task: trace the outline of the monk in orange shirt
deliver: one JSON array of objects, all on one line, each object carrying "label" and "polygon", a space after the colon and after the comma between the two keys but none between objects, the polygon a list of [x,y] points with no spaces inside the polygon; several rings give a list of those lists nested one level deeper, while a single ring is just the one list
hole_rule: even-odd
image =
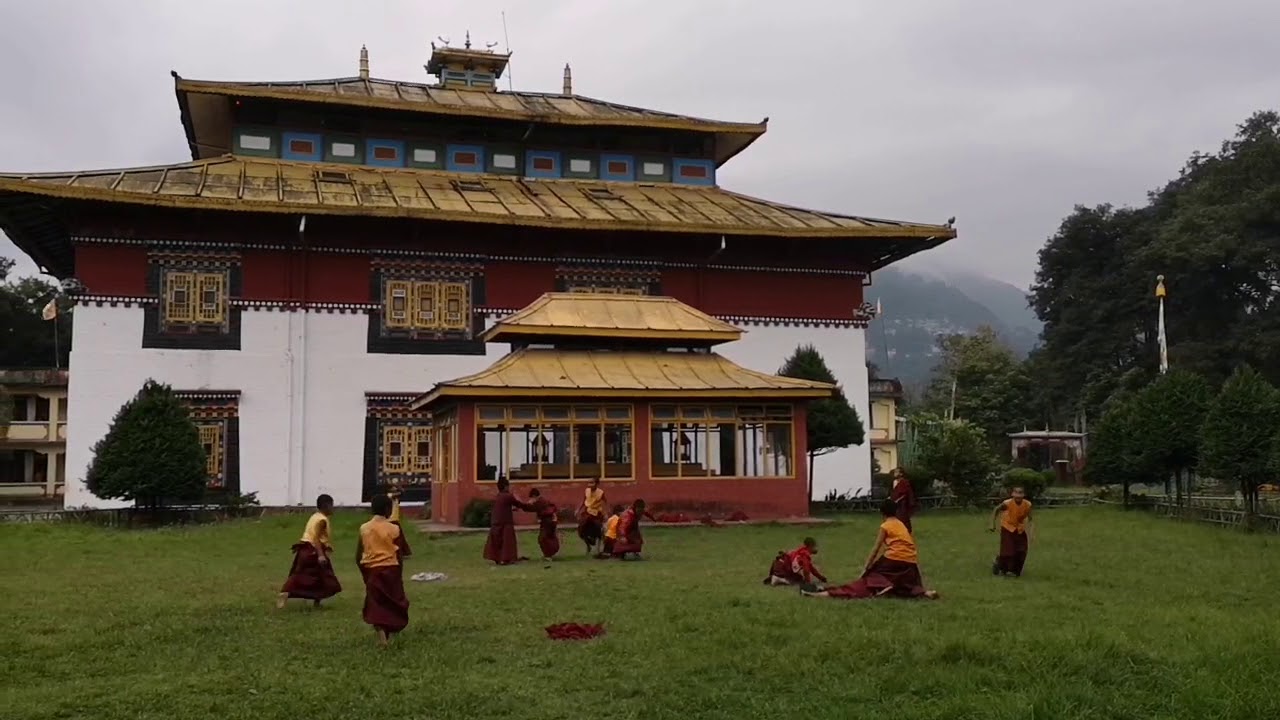
[{"label": "monk in orange shirt", "polygon": [[334,500],[329,494],[321,494],[316,501],[317,510],[307,521],[301,540],[293,545],[294,559],[288,576],[277,598],[277,608],[283,608],[289,598],[310,599],[317,608],[323,599],[329,598],[341,592],[341,585],[333,570],[330,557],[332,553],[330,520],[334,509]]},{"label": "monk in orange shirt", "polygon": [[1025,493],[1023,487],[1014,487],[1011,492],[1011,496],[994,509],[989,532],[995,532],[997,519],[1000,519],[1000,541],[999,552],[992,566],[993,575],[1012,575],[1019,578],[1023,571],[1031,539],[1032,503],[1025,498]]},{"label": "monk in orange shirt", "polygon": [[938,592],[924,588],[918,565],[918,556],[915,540],[902,521],[896,517],[897,505],[892,499],[886,499],[881,506],[882,522],[876,542],[866,564],[866,569],[860,578],[845,585],[828,588],[820,592],[810,592],[802,589],[801,594],[806,596],[845,599],[861,599],[886,596],[937,599]]},{"label": "monk in orange shirt", "polygon": [[366,590],[362,619],[376,630],[379,644],[385,647],[392,635],[403,630],[408,624],[409,601],[405,593],[402,574],[402,560],[411,553],[401,527],[389,519],[392,509],[392,500],[386,495],[375,495],[370,503],[374,518],[360,526],[356,551],[356,558],[364,580]]}]

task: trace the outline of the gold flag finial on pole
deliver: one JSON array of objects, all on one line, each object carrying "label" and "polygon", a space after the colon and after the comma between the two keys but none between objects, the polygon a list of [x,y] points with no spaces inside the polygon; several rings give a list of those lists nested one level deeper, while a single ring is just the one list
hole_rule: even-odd
[{"label": "gold flag finial on pole", "polygon": [[1157,275],[1157,282],[1155,292],[1156,298],[1162,298],[1166,296],[1166,289],[1164,283],[1164,275]]}]

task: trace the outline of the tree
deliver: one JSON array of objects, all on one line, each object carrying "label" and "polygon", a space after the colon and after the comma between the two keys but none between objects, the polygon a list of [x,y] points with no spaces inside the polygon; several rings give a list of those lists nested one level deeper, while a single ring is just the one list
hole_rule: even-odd
[{"label": "tree", "polygon": [[807,413],[807,432],[809,496],[812,500],[814,458],[851,445],[861,445],[865,440],[865,430],[856,409],[851,406],[826,363],[813,345],[802,345],[797,347],[778,372],[781,376],[827,383],[837,386],[832,397],[820,399],[810,404]]},{"label": "tree", "polygon": [[1246,512],[1249,516],[1256,512],[1258,488],[1268,480],[1271,464],[1276,450],[1273,443],[1280,420],[1280,392],[1249,366],[1244,366],[1236,370],[1223,385],[1219,395],[1210,404],[1201,432],[1201,466],[1204,473],[1217,478],[1236,482],[1245,500]]},{"label": "tree", "polygon": [[1213,393],[1210,384],[1202,377],[1189,371],[1176,369],[1159,377],[1140,391],[1134,399],[1132,441],[1142,454],[1141,466],[1165,479],[1167,495],[1169,491],[1169,478],[1174,477],[1178,503],[1182,503],[1184,488],[1190,472],[1199,462],[1200,433]]},{"label": "tree", "polygon": [[1090,430],[1085,469],[1086,480],[1091,484],[1099,486],[1120,483],[1123,489],[1123,501],[1127,508],[1130,498],[1130,488],[1132,484],[1145,481],[1150,477],[1144,466],[1145,457],[1141,445],[1136,441],[1135,396],[1131,393],[1122,393],[1112,398],[1104,407],[1100,419]]},{"label": "tree", "polygon": [[192,501],[201,499],[207,484],[206,454],[186,408],[168,386],[148,380],[134,398],[121,407],[104,437],[93,446],[93,459],[86,475],[87,488],[100,498],[125,500],[152,509],[171,501]]},{"label": "tree", "polygon": [[973,423],[965,420],[949,420],[936,416],[924,415],[916,418],[917,426],[915,467],[930,479],[945,483],[961,505],[978,505],[989,498],[993,485],[993,476],[1000,470],[1000,464],[986,440],[983,430]]},{"label": "tree", "polygon": [[[69,317],[60,317],[56,324],[42,319],[42,310],[50,300],[58,296],[58,287],[39,278],[8,279],[14,263],[11,259],[0,257],[0,367],[21,368],[52,367],[55,363],[66,368],[70,350],[71,324]],[[58,339],[55,344],[55,331]]]},{"label": "tree", "polygon": [[924,396],[923,407],[930,413],[941,416],[949,416],[954,386],[954,418],[962,418],[978,426],[995,448],[1007,443],[1007,433],[1026,429],[1031,385],[1022,364],[1011,349],[1004,344],[992,328],[983,326],[973,335],[955,334],[940,338],[941,356]]}]

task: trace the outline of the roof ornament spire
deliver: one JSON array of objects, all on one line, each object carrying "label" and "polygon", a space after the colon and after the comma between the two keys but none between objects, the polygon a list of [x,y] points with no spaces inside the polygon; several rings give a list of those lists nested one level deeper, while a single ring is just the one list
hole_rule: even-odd
[{"label": "roof ornament spire", "polygon": [[465,32],[465,38],[464,49],[471,49],[471,43],[469,29]]},{"label": "roof ornament spire", "polygon": [[573,96],[571,70],[570,65],[566,63],[563,74],[563,85],[562,94],[566,96]]},{"label": "roof ornament spire", "polygon": [[369,65],[369,58],[367,48],[367,46],[362,45],[359,57],[359,76],[361,79],[368,80],[370,76]]}]

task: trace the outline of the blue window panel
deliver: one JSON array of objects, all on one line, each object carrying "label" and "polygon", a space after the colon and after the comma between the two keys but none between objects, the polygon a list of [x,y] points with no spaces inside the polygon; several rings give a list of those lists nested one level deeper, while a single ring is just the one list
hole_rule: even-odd
[{"label": "blue window panel", "polygon": [[482,146],[474,145],[461,145],[449,144],[446,150],[446,170],[454,172],[483,172],[485,168],[485,151]]},{"label": "blue window panel", "polygon": [[318,162],[323,158],[323,138],[319,133],[282,132],[281,149],[282,157],[287,160]]},{"label": "blue window panel", "polygon": [[370,139],[365,142],[366,157],[365,165],[385,167],[405,167],[405,145],[404,141],[392,140]]},{"label": "blue window panel", "polygon": [[603,154],[600,159],[600,178],[604,180],[619,181],[634,181],[636,176],[636,161],[633,156],[616,154]]},{"label": "blue window panel", "polygon": [[537,151],[531,150],[526,153],[526,163],[525,176],[535,178],[560,178],[562,172],[561,153],[553,151]]},{"label": "blue window panel", "polygon": [[676,158],[673,162],[672,181],[678,184],[683,184],[707,186],[713,186],[715,182],[715,169],[714,164],[711,160],[688,159]]}]

